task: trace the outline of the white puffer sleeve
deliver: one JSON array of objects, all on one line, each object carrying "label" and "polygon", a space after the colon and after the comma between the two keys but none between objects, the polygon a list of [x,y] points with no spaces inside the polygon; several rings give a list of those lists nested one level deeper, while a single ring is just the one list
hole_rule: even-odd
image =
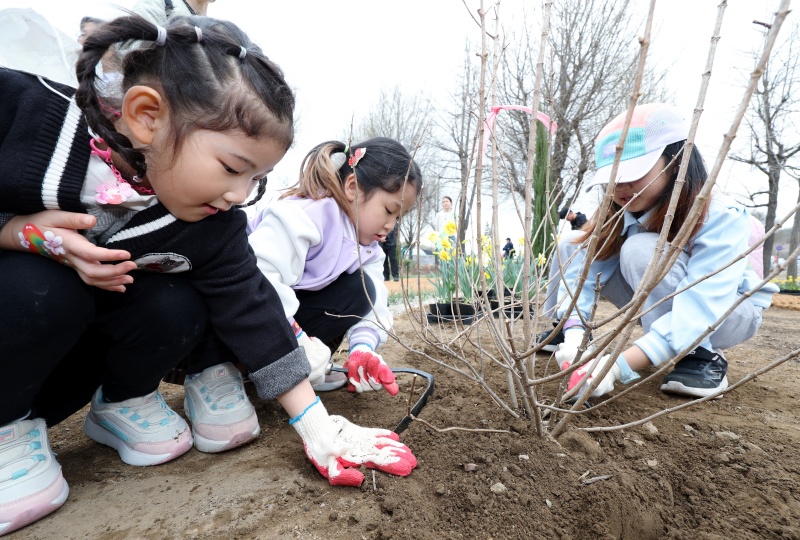
[{"label": "white puffer sleeve", "polygon": [[305,212],[301,211],[294,205],[278,200],[262,210],[263,214],[261,221],[249,236],[249,242],[256,255],[259,268],[278,292],[287,317],[293,317],[299,306],[295,293],[291,287],[299,282],[303,275],[308,250],[319,244],[321,237],[320,232]]}]

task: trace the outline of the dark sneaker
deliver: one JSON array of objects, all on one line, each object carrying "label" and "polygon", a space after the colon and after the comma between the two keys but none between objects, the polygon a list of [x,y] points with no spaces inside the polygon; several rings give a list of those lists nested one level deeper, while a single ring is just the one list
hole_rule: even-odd
[{"label": "dark sneaker", "polygon": [[[557,333],[549,343],[548,343],[541,349],[542,351],[553,352],[557,351],[559,345],[564,342],[564,335],[563,330]],[[548,339],[550,335],[554,333],[554,329],[547,331],[541,333],[536,336],[536,343],[542,343]],[[553,323],[554,326],[557,326],[557,323]]]},{"label": "dark sneaker", "polygon": [[663,378],[661,389],[663,392],[702,398],[728,387],[728,380],[726,375],[728,363],[721,354],[699,347],[692,351],[676,364],[672,372]]}]

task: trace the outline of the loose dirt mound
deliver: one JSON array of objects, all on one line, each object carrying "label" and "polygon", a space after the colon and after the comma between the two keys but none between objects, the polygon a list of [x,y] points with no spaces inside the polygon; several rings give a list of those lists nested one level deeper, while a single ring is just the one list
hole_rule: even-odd
[{"label": "loose dirt mound", "polygon": [[[188,538],[211,539],[292,538],[439,539],[443,538],[644,539],[800,538],[800,429],[797,421],[799,365],[791,361],[720,399],[653,420],[651,426],[615,432],[589,433],[572,429],[557,441],[536,436],[527,422],[512,419],[471,382],[391,343],[384,356],[395,366],[411,365],[436,374],[436,393],[420,416],[435,426],[505,430],[509,433],[439,432],[417,421],[401,436],[419,457],[419,466],[408,479],[368,473],[362,488],[331,488],[304,457],[300,441],[276,402],[257,404],[263,434],[254,444],[225,454],[211,455],[193,451],[171,463],[147,469],[124,465],[114,451],[91,442],[80,432],[84,414],[77,414],[49,432],[71,490],[68,502],[54,514],[10,536],[15,539],[159,539]],[[797,347],[798,312],[771,308],[757,337],[728,352],[732,382]],[[406,412],[409,381],[404,379],[400,396],[393,399],[384,393],[356,396],[341,390],[322,396],[327,408],[360,424],[393,427]],[[655,382],[573,423],[574,427],[623,423],[684,402],[661,393]],[[182,388],[164,384],[163,390],[174,409],[181,411]],[[406,344],[417,343],[407,320],[400,317],[396,328]]]}]

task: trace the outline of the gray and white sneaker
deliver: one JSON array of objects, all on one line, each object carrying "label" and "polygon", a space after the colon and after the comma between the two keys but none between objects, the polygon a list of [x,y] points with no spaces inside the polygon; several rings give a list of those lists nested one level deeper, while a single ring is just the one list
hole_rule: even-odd
[{"label": "gray and white sneaker", "polygon": [[726,375],[728,363],[721,353],[710,351],[699,346],[678,362],[671,373],[664,377],[661,388],[663,392],[699,398],[708,396],[728,387],[728,380]]}]

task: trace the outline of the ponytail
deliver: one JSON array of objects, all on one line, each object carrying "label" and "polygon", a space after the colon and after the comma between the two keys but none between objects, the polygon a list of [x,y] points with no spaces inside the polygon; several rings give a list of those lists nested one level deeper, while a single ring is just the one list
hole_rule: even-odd
[{"label": "ponytail", "polygon": [[345,180],[352,174],[356,175],[358,188],[367,199],[378,189],[391,193],[399,192],[406,183],[415,187],[417,197],[422,189],[422,175],[419,167],[402,144],[390,138],[376,137],[353,145],[348,148],[344,143],[337,141],[330,141],[317,145],[306,155],[301,166],[300,179],[297,185],[286,192],[281,198],[293,196],[318,200],[327,197],[332,197],[346,214],[353,220],[351,206],[345,195],[344,186]]},{"label": "ponytail", "polygon": [[300,179],[297,185],[283,194],[281,198],[292,196],[317,200],[329,197],[333,198],[339,206],[350,218],[354,219],[350,205],[344,190],[344,181],[354,170],[348,166],[347,159],[334,158],[334,154],[340,154],[345,157],[346,144],[338,141],[329,141],[320,144],[313,148],[305,157],[301,165]]}]

